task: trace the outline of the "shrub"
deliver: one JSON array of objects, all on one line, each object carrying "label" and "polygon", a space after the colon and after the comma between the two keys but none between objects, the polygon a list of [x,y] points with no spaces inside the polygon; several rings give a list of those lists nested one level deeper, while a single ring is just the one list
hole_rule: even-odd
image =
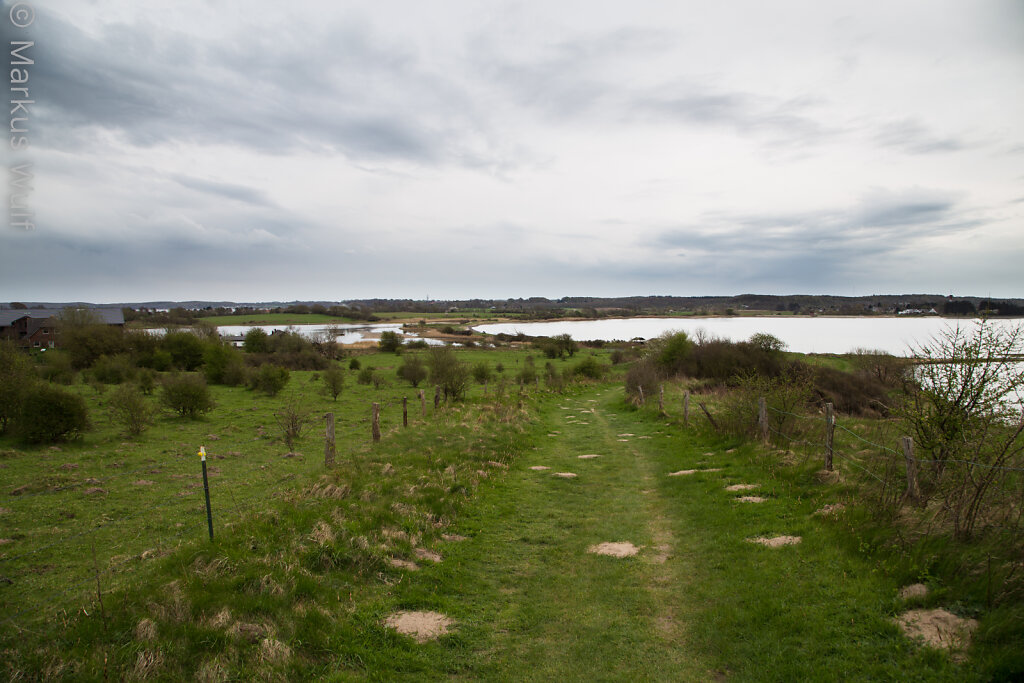
[{"label": "shrub", "polygon": [[396,353],[400,352],[403,342],[402,335],[395,331],[390,330],[386,330],[381,332],[378,344],[379,348],[382,352],[392,352]]},{"label": "shrub", "polygon": [[72,366],[70,357],[66,354],[59,351],[55,351],[51,350],[43,355],[43,363],[38,369],[39,375],[42,379],[59,384],[68,385],[74,384],[76,377],[76,372]]},{"label": "shrub", "polygon": [[630,368],[625,377],[625,389],[627,396],[638,402],[642,391],[645,401],[654,396],[658,389],[660,381],[658,371],[653,361],[649,357],[639,361]]},{"label": "shrub", "polygon": [[25,392],[33,384],[34,375],[31,361],[26,354],[16,348],[14,344],[6,340],[0,340],[0,433],[6,431],[9,423],[14,421],[19,412]]},{"label": "shrub", "polygon": [[96,380],[105,384],[121,384],[135,375],[135,368],[127,354],[121,354],[116,356],[100,356],[96,361],[91,371],[93,376]]},{"label": "shrub", "polygon": [[430,352],[428,363],[430,370],[430,381],[441,388],[446,399],[450,398],[454,400],[461,399],[465,394],[469,377],[469,369],[456,356],[455,352],[450,347],[434,347]]},{"label": "shrub", "polygon": [[293,451],[295,442],[300,438],[302,430],[313,421],[309,410],[300,407],[293,395],[280,410],[274,413],[275,419],[281,429],[283,438],[289,451]]},{"label": "shrub", "polygon": [[152,410],[147,400],[138,387],[129,384],[125,384],[118,387],[109,398],[108,403],[111,420],[124,427],[126,433],[130,436],[138,436],[153,423]]},{"label": "shrub", "polygon": [[255,388],[271,396],[275,396],[283,389],[290,379],[290,373],[288,369],[280,366],[268,363],[265,363],[260,366],[255,378]]},{"label": "shrub", "polygon": [[335,401],[342,392],[345,380],[345,374],[341,368],[335,363],[331,363],[329,367],[323,372],[324,390]]},{"label": "shrub", "polygon": [[357,376],[357,383],[361,385],[368,385],[372,383],[374,379],[374,371],[372,367],[367,367],[360,370]]},{"label": "shrub", "polygon": [[225,367],[220,382],[226,386],[239,386],[247,383],[248,375],[248,369],[240,357],[233,357]]},{"label": "shrub", "polygon": [[349,370],[353,370],[353,371],[361,369],[361,364],[358,358],[352,358],[349,362],[348,366]]},{"label": "shrub", "polygon": [[160,401],[165,407],[183,417],[188,417],[194,419],[212,410],[214,404],[205,380],[201,375],[184,374],[166,378],[163,383]]},{"label": "shrub", "polygon": [[472,366],[472,375],[475,381],[479,384],[483,384],[492,379],[492,373],[489,364],[485,361],[480,361]]},{"label": "shrub", "polygon": [[175,331],[166,333],[161,344],[162,349],[170,354],[172,365],[177,368],[189,372],[199,369],[203,362],[204,344],[194,333],[186,331]]},{"label": "shrub", "polygon": [[241,363],[238,352],[229,345],[214,341],[206,344],[203,354],[203,370],[208,381],[215,384],[228,384],[225,379],[228,368],[232,363]]},{"label": "shrub", "polygon": [[428,369],[421,356],[417,355],[413,355],[405,359],[404,363],[398,368],[397,375],[399,378],[409,382],[413,388],[417,387],[420,382],[427,378],[428,374]]},{"label": "shrub", "polygon": [[602,364],[593,356],[587,356],[573,368],[573,373],[591,379],[599,379],[603,376],[606,366]]},{"label": "shrub", "polygon": [[251,328],[245,335],[243,344],[243,348],[246,353],[266,353],[270,351],[267,332],[260,328]]},{"label": "shrub", "polygon": [[141,391],[146,395],[152,394],[156,384],[156,374],[151,370],[147,368],[142,368],[137,374],[137,382]]},{"label": "shrub", "polygon": [[37,384],[28,388],[24,393],[16,423],[16,432],[21,439],[29,443],[53,443],[77,438],[90,429],[91,425],[84,400],[78,395],[52,385],[44,384]]}]

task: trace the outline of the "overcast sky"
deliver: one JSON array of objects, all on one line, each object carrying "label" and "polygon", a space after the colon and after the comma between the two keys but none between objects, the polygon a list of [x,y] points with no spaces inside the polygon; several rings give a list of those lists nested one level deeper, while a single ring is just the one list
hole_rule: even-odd
[{"label": "overcast sky", "polygon": [[817,293],[848,295],[918,292],[1024,298],[1024,3],[1018,0],[773,1],[402,1],[268,2],[261,0],[41,0],[4,4],[3,41],[31,39],[29,149],[6,153],[9,165],[32,163],[34,231],[7,224],[0,237],[0,299],[105,302],[200,299],[241,301],[378,297],[440,298],[674,294]]}]

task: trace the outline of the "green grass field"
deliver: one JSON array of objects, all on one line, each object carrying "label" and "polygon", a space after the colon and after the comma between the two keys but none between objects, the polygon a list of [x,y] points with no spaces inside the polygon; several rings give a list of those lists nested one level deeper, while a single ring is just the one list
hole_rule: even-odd
[{"label": "green grass field", "polygon": [[[126,440],[104,417],[104,396],[83,385],[97,428],[77,444],[27,449],[9,440],[0,441],[3,486],[0,576],[2,669],[9,679],[314,680],[868,680],[983,680],[984,647],[964,664],[907,640],[893,623],[901,575],[859,542],[853,519],[816,516],[815,510],[844,499],[845,487],[820,484],[811,474],[821,465],[807,460],[768,464],[759,447],[718,438],[694,415],[682,425],[679,387],[666,392],[668,415],[626,404],[619,380],[569,385],[563,394],[536,387],[472,387],[469,400],[433,409],[430,389],[424,416],[414,390],[393,377],[401,357],[374,353],[359,358],[389,380],[384,388],[357,385],[352,372],[337,403],[322,394],[315,373],[295,372],[283,393],[272,398],[237,388],[213,387],[218,407],[199,422],[165,416],[136,441]],[[408,609],[441,612],[453,621],[447,634],[422,644],[385,626],[387,616]],[[316,418],[289,458],[273,416],[291,396]],[[464,361],[502,364],[508,377],[522,367],[527,351],[463,350]],[[208,541],[198,451],[203,444],[209,455],[215,539]],[[337,415],[337,465],[324,469],[322,414]],[[605,542],[633,543],[639,554],[621,558],[593,554],[587,549]],[[746,539],[774,535],[800,535],[800,545],[767,549]],[[753,484],[764,503],[740,503],[726,485]],[[370,402],[382,404],[382,441],[370,441]],[[402,427],[401,397],[409,397],[410,427]]]}]

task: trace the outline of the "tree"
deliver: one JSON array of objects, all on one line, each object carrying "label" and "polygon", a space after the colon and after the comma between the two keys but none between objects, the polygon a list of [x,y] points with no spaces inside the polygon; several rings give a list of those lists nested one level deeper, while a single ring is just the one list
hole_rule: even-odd
[{"label": "tree", "polygon": [[649,343],[650,355],[655,365],[663,375],[671,376],[681,373],[685,363],[692,353],[694,348],[694,343],[685,332],[666,332]]},{"label": "tree", "polygon": [[780,353],[785,350],[787,346],[785,342],[771,334],[760,332],[751,336],[749,343],[761,350],[767,353]]},{"label": "tree", "polygon": [[293,451],[295,442],[300,438],[302,430],[313,421],[310,410],[301,407],[293,394],[288,400],[284,406],[274,414],[275,419],[282,431],[282,435],[289,451]]},{"label": "tree", "polygon": [[87,309],[68,308],[62,310],[56,317],[57,327],[62,345],[71,358],[74,369],[83,369],[89,367],[102,355],[115,355],[128,350],[127,340],[122,329],[116,326],[106,325],[94,311]]},{"label": "tree", "polygon": [[185,331],[170,331],[165,334],[161,344],[162,348],[170,354],[174,367],[189,372],[197,369],[203,364],[204,344],[195,334]]},{"label": "tree", "polygon": [[322,375],[325,392],[331,396],[333,401],[336,401],[338,396],[342,393],[345,381],[345,373],[337,364],[332,362]]},{"label": "tree", "polygon": [[489,364],[485,361],[480,361],[472,366],[472,375],[475,381],[479,384],[484,384],[491,380],[492,376],[492,371]]},{"label": "tree", "polygon": [[211,340],[207,342],[203,351],[203,369],[208,381],[217,384],[230,384],[226,380],[226,375],[231,364],[239,362],[239,354],[233,347],[218,341]]},{"label": "tree", "polygon": [[421,356],[417,354],[406,358],[402,365],[398,369],[397,374],[399,378],[409,382],[414,388],[428,376],[428,369]]},{"label": "tree", "polygon": [[243,344],[243,348],[246,353],[265,353],[269,351],[269,344],[267,332],[260,328],[252,328],[246,333]]},{"label": "tree", "polygon": [[455,352],[448,346],[431,348],[428,360],[430,372],[430,381],[441,388],[446,399],[459,400],[464,396],[467,386],[469,375],[469,371],[464,363],[457,358]]},{"label": "tree", "polygon": [[402,335],[397,332],[389,330],[381,331],[379,345],[381,352],[392,352],[396,353],[400,352],[403,342]]}]

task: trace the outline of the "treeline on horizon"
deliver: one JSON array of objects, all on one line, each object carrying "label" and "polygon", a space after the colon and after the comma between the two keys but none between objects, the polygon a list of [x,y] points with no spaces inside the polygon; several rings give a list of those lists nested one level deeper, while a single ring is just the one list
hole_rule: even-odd
[{"label": "treeline on horizon", "polygon": [[[374,322],[379,320],[378,314],[398,312],[433,314],[460,313],[470,317],[493,315],[523,319],[549,319],[567,317],[597,318],[673,314],[712,315],[731,315],[753,311],[807,315],[891,315],[906,311],[934,312],[949,316],[1024,316],[1024,299],[1001,300],[976,297],[955,298],[941,295],[878,295],[859,297],[846,297],[827,295],[770,295],[744,294],[736,296],[677,297],[671,296],[527,298],[446,300],[378,299],[351,300],[344,302],[301,302],[258,304],[236,304],[229,302],[154,302],[120,305],[127,322],[140,321],[152,324],[187,325],[208,317],[277,314],[305,315],[316,314],[354,321]],[[26,304],[14,302],[3,308],[62,307],[69,304]],[[76,302],[75,306],[93,307]]]}]

